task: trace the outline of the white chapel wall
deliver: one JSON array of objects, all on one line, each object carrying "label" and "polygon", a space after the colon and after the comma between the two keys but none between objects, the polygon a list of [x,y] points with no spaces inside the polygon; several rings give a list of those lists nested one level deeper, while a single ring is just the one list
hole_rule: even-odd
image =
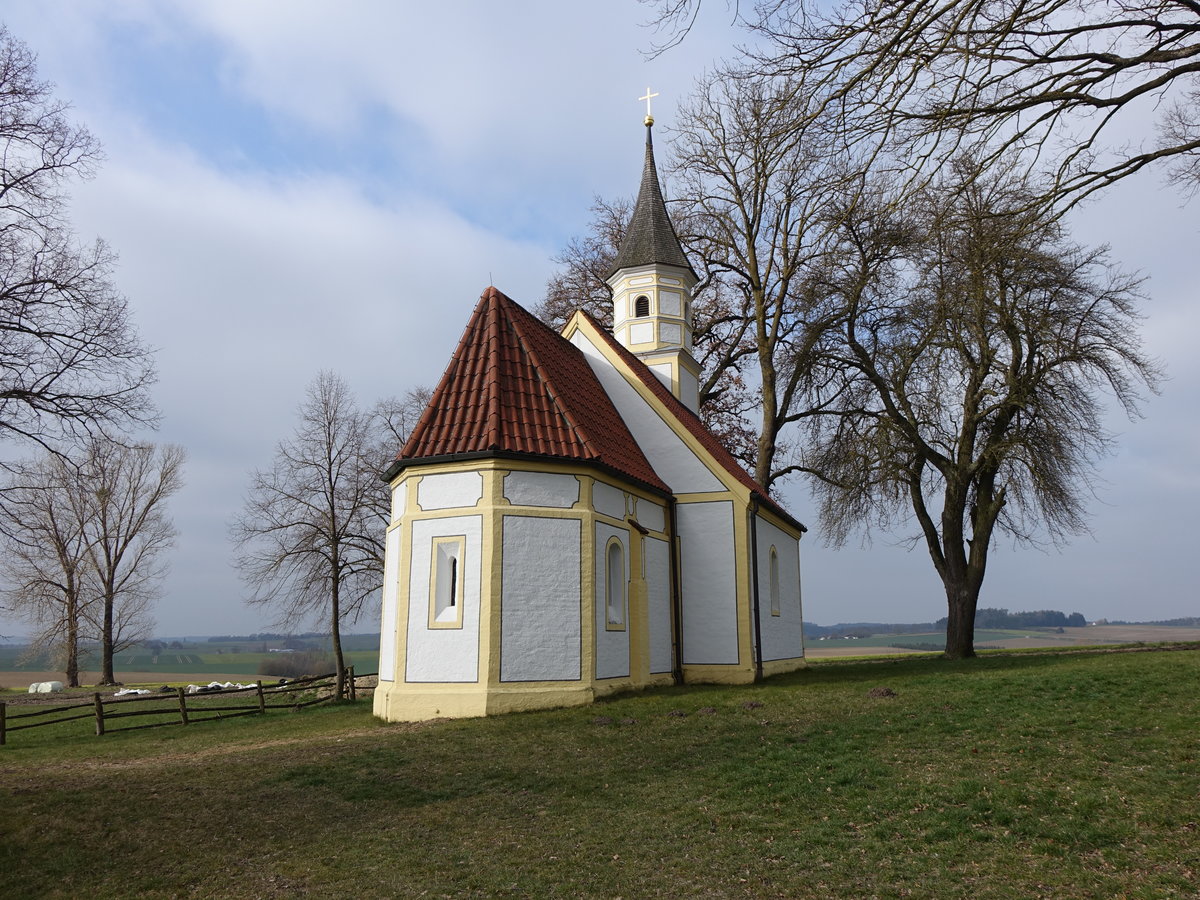
[{"label": "white chapel wall", "polygon": [[[595,525],[595,658],[597,678],[628,677],[630,672],[629,659],[628,621],[629,547],[629,532],[598,521]],[[609,541],[614,538],[621,542],[624,562],[623,582],[621,587],[625,600],[624,627],[618,630],[608,625],[607,596],[607,557]]]},{"label": "white chapel wall", "polygon": [[[482,541],[482,516],[473,515],[413,520],[411,527],[411,545],[406,680],[410,682],[476,682],[478,678],[478,655]],[[463,608],[461,628],[429,628],[430,579],[434,537],[465,536],[465,549],[461,572]]]},{"label": "white chapel wall", "polygon": [[576,476],[563,474],[513,470],[504,476],[504,496],[513,505],[555,508],[571,508],[580,498],[580,482]]},{"label": "white chapel wall", "polygon": [[[650,674],[670,673],[673,668],[671,622],[669,545],[667,541],[651,537],[646,537],[643,546],[645,558],[648,614]],[[639,516],[643,505],[639,502]]]},{"label": "white chapel wall", "polygon": [[501,682],[581,679],[581,523],[579,519],[505,515],[503,520],[503,555],[501,597]]},{"label": "white chapel wall", "polygon": [[646,498],[638,498],[636,506],[636,520],[646,529],[657,532],[665,532],[665,507]]},{"label": "white chapel wall", "polygon": [[717,492],[726,489],[722,483],[663,419],[636,391],[581,331],[577,330],[570,339],[585,355],[595,374],[658,475],[677,493]]},{"label": "white chapel wall", "polygon": [[397,603],[399,587],[399,559],[401,547],[401,528],[397,526],[388,530],[385,541],[385,565],[381,607],[381,630],[378,669],[380,681],[394,681],[395,656],[397,636]]},{"label": "white chapel wall", "polygon": [[600,481],[595,481],[593,485],[592,500],[594,509],[600,513],[618,519],[624,519],[627,509],[627,496],[624,491]]},{"label": "white chapel wall", "polygon": [[398,522],[405,512],[407,497],[408,481],[403,481],[393,489],[392,495],[391,516],[391,522]]},{"label": "white chapel wall", "polygon": [[476,506],[482,496],[483,488],[483,477],[480,472],[468,471],[427,475],[422,478],[418,486],[418,504],[423,511]]},{"label": "white chapel wall", "polygon": [[[799,550],[799,541],[761,517],[757,517],[757,536],[759,616],[762,639],[762,659],[767,660],[786,659],[802,656],[803,636]],[[779,616],[772,615],[770,564],[770,553],[772,547],[776,548],[779,568]]]},{"label": "white chapel wall", "polygon": [[738,663],[738,636],[733,506],[729,501],[693,503],[680,503],[676,509],[681,551],[683,663],[697,665]]}]

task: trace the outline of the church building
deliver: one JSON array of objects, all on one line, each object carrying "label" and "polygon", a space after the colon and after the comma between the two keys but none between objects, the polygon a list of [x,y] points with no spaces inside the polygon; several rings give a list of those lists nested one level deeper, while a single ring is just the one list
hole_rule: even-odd
[{"label": "church building", "polygon": [[670,222],[656,172],[651,137],[653,119],[648,115],[644,171],[635,210],[609,280],[613,291],[614,326],[611,334],[585,312],[577,311],[559,334],[492,286],[483,293],[429,405],[386,475],[392,489],[392,512],[387,534],[376,716],[394,722],[588,704],[596,697],[648,686],[696,682],[746,683],[803,666],[799,543],[805,528],[738,464],[697,417],[699,367],[692,354],[691,292],[697,281]]}]

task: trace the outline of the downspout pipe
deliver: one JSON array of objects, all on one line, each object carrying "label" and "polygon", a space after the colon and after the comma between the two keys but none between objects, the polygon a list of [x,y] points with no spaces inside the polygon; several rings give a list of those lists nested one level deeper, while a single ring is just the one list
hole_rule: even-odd
[{"label": "downspout pipe", "polygon": [[670,593],[672,632],[672,675],[675,684],[683,684],[682,619],[682,605],[679,556],[680,550],[677,528],[677,500],[671,496],[667,506],[669,537],[670,541],[669,562]]},{"label": "downspout pipe", "polygon": [[759,501],[752,495],[749,510],[751,572],[754,648],[755,682],[760,682],[764,679],[763,666],[762,639],[760,609],[759,564],[757,532]]}]

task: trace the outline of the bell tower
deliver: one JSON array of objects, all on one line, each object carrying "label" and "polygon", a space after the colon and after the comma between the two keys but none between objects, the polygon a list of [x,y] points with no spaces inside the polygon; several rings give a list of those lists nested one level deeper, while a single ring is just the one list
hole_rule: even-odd
[{"label": "bell tower", "polygon": [[682,249],[667,212],[655,166],[652,141],[653,118],[649,113],[650,98],[656,95],[647,91],[647,100],[645,161],[639,193],[631,220],[607,281],[613,292],[614,314],[614,335],[621,344],[642,360],[682,403],[694,412],[699,410],[698,388],[700,368],[692,354],[692,292],[698,280]]}]

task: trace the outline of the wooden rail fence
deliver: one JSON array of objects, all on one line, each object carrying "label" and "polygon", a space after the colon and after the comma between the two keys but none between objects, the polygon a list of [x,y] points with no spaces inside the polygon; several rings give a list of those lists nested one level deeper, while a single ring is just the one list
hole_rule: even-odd
[{"label": "wooden rail fence", "polygon": [[[189,694],[181,686],[171,694],[163,693],[104,699],[99,692],[94,693],[91,700],[51,707],[44,707],[18,712],[25,704],[10,705],[0,700],[0,745],[6,744],[8,733],[81,719],[94,719],[96,735],[172,725],[186,725],[246,715],[261,715],[272,709],[294,710],[336,699],[336,672],[265,687],[261,680],[248,687],[206,691]],[[374,673],[356,676],[353,665],[346,670],[346,692],[349,700],[357,700],[357,680],[372,677]],[[109,723],[115,720],[156,715],[162,720],[142,724],[111,727]],[[250,703],[211,703],[211,697],[252,694]],[[272,702],[280,698],[314,691],[315,697]],[[156,704],[150,708],[131,708],[140,704]]]}]

